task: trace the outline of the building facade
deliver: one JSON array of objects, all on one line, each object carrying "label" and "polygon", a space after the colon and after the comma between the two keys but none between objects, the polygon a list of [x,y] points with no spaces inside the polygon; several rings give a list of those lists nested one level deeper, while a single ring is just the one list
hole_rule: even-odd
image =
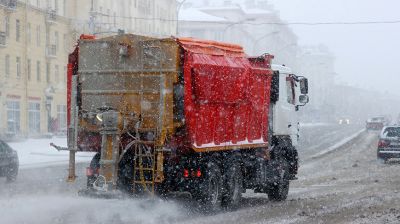
[{"label": "building facade", "polygon": [[66,75],[68,55],[72,50],[80,34],[84,33],[97,32],[98,36],[113,35],[114,31],[121,30],[138,34],[160,36],[174,35],[176,31],[176,6],[175,1],[135,0],[104,1],[98,0],[25,0],[21,1],[13,0],[0,0],[0,138],[37,137],[49,134],[66,133]]},{"label": "building facade", "polygon": [[1,1],[0,14],[0,43],[0,82],[1,88],[0,105],[0,135],[4,138],[27,136],[39,136],[51,132],[60,132],[66,130],[66,94],[65,77],[68,43],[69,21],[57,15],[52,11],[45,10],[22,2],[10,1]]},{"label": "building facade", "polygon": [[241,1],[241,4],[237,4],[237,1],[210,1],[188,1],[181,9],[179,15],[179,35],[215,40],[233,43],[243,46],[248,55],[260,55],[264,53],[274,54],[275,58],[274,63],[287,65],[291,67],[296,67],[296,56],[298,48],[297,37],[289,27],[281,24],[283,22],[280,17],[278,12],[266,1],[250,1],[252,0]]},{"label": "building facade", "polygon": [[176,31],[176,10],[177,4],[176,0],[164,0],[160,1],[154,0],[117,0],[113,1],[107,0],[69,0],[67,4],[67,17],[71,18],[75,28],[81,32],[90,33],[100,35],[107,35],[118,32],[121,29],[128,33],[132,33],[144,35],[159,36],[168,36],[175,35]]}]

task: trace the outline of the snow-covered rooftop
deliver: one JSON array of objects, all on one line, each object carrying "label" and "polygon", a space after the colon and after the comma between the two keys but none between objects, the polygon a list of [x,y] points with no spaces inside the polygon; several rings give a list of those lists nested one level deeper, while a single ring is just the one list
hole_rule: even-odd
[{"label": "snow-covered rooftop", "polygon": [[269,14],[274,13],[273,11],[261,9],[257,9],[253,8],[251,9],[243,8],[243,11],[247,14],[252,15],[256,15]]},{"label": "snow-covered rooftop", "polygon": [[192,21],[211,22],[224,22],[227,20],[226,19],[208,14],[197,9],[193,8],[185,8],[187,9],[182,8],[179,13],[179,20],[182,21]]}]

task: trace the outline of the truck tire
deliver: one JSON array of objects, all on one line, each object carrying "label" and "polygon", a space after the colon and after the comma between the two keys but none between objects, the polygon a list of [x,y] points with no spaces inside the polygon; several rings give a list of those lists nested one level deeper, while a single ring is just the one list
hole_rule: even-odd
[{"label": "truck tire", "polygon": [[203,179],[200,184],[199,187],[194,195],[195,198],[200,202],[202,206],[202,210],[206,212],[213,212],[220,211],[222,206],[223,182],[222,183],[221,173],[220,169],[216,162],[210,160],[207,164]]},{"label": "truck tire", "polygon": [[[90,163],[89,167],[93,170],[98,170],[96,169],[100,168],[100,153],[96,153],[93,157]],[[96,175],[92,175],[87,177],[87,187],[88,189],[92,189],[93,188],[93,184],[97,178],[97,176]]]},{"label": "truck tire", "polygon": [[289,188],[289,165],[287,161],[288,160],[282,159],[272,160],[272,168],[271,172],[273,173],[274,178],[273,182],[269,186],[267,191],[268,197],[271,201],[282,201],[286,199],[288,194]]},{"label": "truck tire", "polygon": [[134,154],[130,151],[128,151],[121,160],[119,164],[118,176],[117,185],[119,189],[127,193],[133,193],[135,189],[134,188],[133,182],[134,176],[134,162],[135,162],[134,158]]},{"label": "truck tire", "polygon": [[224,193],[222,199],[222,205],[225,207],[233,208],[237,208],[238,207],[241,200],[243,189],[243,175],[240,166],[241,165],[237,162],[233,162],[233,164],[226,168],[225,176],[224,189]]}]

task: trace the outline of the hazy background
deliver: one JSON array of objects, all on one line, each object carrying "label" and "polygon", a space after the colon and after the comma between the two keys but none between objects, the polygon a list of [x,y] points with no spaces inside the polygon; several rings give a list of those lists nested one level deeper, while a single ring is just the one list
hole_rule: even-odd
[{"label": "hazy background", "polygon": [[[387,92],[400,96],[398,89],[400,82],[400,77],[397,69],[398,65],[400,49],[400,23],[394,23],[390,24],[341,25],[289,25],[298,36],[300,44],[316,44],[321,43],[329,47],[330,51],[334,53],[336,60],[335,66],[337,75],[336,80],[340,83],[345,83],[363,88],[378,90],[384,93]],[[289,23],[296,22],[309,22],[313,23],[324,22],[357,22],[392,21],[397,20],[400,22],[399,10],[400,6],[400,1],[394,0],[382,0],[378,1],[368,0],[339,0],[331,1],[309,0],[270,0],[269,2],[274,5],[276,9],[280,11],[281,17]]]}]

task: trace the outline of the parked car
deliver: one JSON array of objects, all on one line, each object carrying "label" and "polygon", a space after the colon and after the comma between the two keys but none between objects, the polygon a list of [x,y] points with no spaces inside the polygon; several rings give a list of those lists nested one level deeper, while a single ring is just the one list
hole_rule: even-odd
[{"label": "parked car", "polygon": [[378,147],[377,154],[377,158],[382,160],[386,162],[388,159],[395,158],[400,158],[400,126],[385,126],[382,131],[379,137]]},{"label": "parked car", "polygon": [[8,182],[9,181],[14,181],[16,178],[18,173],[19,163],[18,155],[16,151],[11,148],[8,144],[3,141],[0,140],[0,177],[6,177]]},{"label": "parked car", "polygon": [[379,117],[374,117],[367,120],[366,123],[366,128],[368,131],[371,130],[382,130],[383,127],[389,123],[387,119],[383,116],[377,116]]}]

